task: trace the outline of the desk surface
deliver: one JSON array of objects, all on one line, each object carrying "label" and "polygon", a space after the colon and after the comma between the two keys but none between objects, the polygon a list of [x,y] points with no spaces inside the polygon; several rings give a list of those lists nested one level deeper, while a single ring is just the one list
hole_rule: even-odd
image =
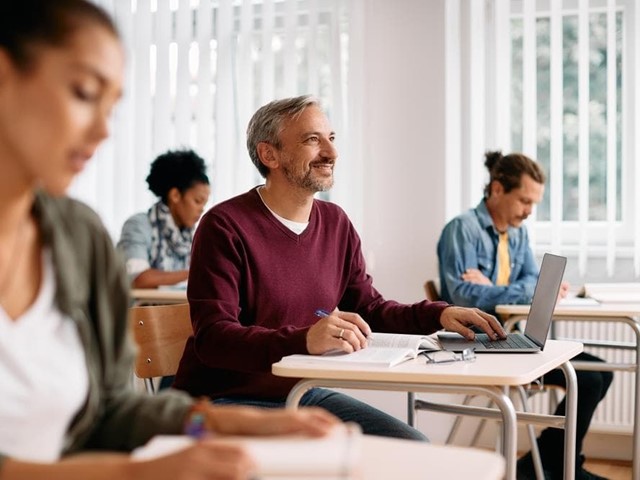
[{"label": "desk surface", "polygon": [[491,480],[503,478],[505,469],[504,460],[498,453],[472,448],[436,445],[413,441],[370,436],[363,436],[363,458],[362,479],[371,480],[387,480],[397,478],[405,480],[419,480],[443,478],[460,479]]},{"label": "desk surface", "polygon": [[[597,305],[558,305],[554,310],[553,316],[569,316],[592,317],[633,317],[640,316],[640,303],[601,303]],[[500,315],[528,315],[530,305],[496,305],[496,312]]]},{"label": "desk surface", "polygon": [[[409,440],[363,435],[360,439],[360,457],[355,478],[365,480],[387,480],[400,477],[404,480],[420,480],[444,478],[461,479],[471,478],[479,480],[499,480],[504,477],[505,467],[504,459],[496,452],[465,447],[445,446]],[[182,436],[161,436],[155,438],[148,444],[135,450],[132,455],[136,460],[148,460],[171,454],[181,450],[192,444],[195,440]],[[281,453],[284,446],[278,443],[278,437],[271,437],[275,443],[268,449],[264,444],[256,450],[255,441],[253,446],[257,461],[264,460],[265,456]],[[295,479],[334,480],[345,479],[343,475],[336,477],[318,474],[311,476],[304,475],[295,475]],[[235,437],[241,443],[246,441],[251,445],[253,440],[264,441],[265,437]],[[282,480],[285,475],[276,477],[264,476],[262,480]],[[309,450],[303,448],[297,452],[303,455],[309,454]],[[298,440],[299,444],[304,446],[304,440]],[[285,443],[292,441],[282,437]],[[224,441],[224,437],[219,438]]]},{"label": "desk surface", "polygon": [[272,365],[272,372],[277,376],[316,379],[327,379],[408,383],[430,383],[446,385],[495,385],[513,386],[527,384],[573,358],[584,350],[580,342],[553,340],[549,340],[543,352],[535,353],[507,354],[485,353],[476,355],[476,360],[471,362],[458,362],[446,364],[427,364],[426,359],[422,356],[391,368],[383,367],[369,367],[346,365],[293,362],[278,362]]}]

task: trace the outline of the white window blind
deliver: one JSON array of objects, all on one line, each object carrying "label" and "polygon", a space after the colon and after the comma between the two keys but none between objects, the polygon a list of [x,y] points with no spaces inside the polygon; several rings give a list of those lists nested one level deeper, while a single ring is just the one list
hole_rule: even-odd
[{"label": "white window blind", "polygon": [[[70,194],[88,203],[97,210],[114,238],[118,237],[122,222],[134,212],[147,210],[154,200],[145,182],[150,164],[157,155],[169,149],[191,147],[206,160],[212,187],[211,205],[246,190],[263,181],[248,157],[245,144],[245,130],[250,117],[258,107],[274,99],[312,93],[320,98],[339,136],[338,143],[341,150],[346,150],[346,110],[348,5],[338,0],[94,0],[113,15],[125,42],[127,65],[124,97],[115,111],[110,138],[100,149],[95,158],[71,186]],[[330,195],[348,209],[349,195],[336,188]],[[350,168],[339,164],[338,171]]]},{"label": "white window blind", "polygon": [[519,151],[541,162],[548,176],[545,196],[528,225],[537,252],[550,251],[575,257],[577,275],[584,279],[595,278],[636,279],[640,274],[640,193],[636,187],[640,174],[636,159],[640,153],[640,5],[630,0],[456,0],[456,8],[447,8],[447,26],[458,30],[456,41],[449,41],[447,47],[447,72],[456,75],[448,84],[460,90],[447,93],[448,105],[458,109],[456,128],[460,129],[462,147],[447,154],[463,174],[457,179],[448,178],[448,204],[462,206],[457,212],[449,208],[446,213],[451,216],[478,203],[487,179],[482,157],[486,150]]}]

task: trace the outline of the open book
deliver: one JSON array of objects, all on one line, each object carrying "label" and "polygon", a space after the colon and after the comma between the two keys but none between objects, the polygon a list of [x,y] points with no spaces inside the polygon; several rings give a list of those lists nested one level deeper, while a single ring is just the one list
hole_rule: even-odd
[{"label": "open book", "polygon": [[[360,469],[362,444],[361,446],[362,434],[358,424],[340,424],[326,436],[320,438],[297,435],[290,435],[266,437],[212,437],[215,441],[243,445],[254,460],[259,471],[255,472],[258,478],[297,478],[331,479],[338,478],[349,478]],[[141,461],[148,460],[177,452],[188,447],[197,441],[191,437],[175,435],[161,435],[153,438],[145,445],[131,452],[133,459]]]},{"label": "open book", "polygon": [[368,338],[368,347],[352,353],[338,352],[334,351],[321,355],[305,355],[299,354],[282,357],[281,363],[313,363],[317,364],[336,363],[341,363],[352,365],[391,367],[414,358],[423,351],[431,351],[442,350],[437,340],[431,336],[406,334],[374,333]]},{"label": "open book", "polygon": [[584,284],[577,296],[594,299],[603,303],[640,303],[640,283],[588,283]]}]

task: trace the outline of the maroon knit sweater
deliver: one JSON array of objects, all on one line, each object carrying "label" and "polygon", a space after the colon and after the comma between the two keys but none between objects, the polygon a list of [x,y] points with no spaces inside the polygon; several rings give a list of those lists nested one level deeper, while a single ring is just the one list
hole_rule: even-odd
[{"label": "maroon knit sweater", "polygon": [[301,235],[296,235],[275,218],[263,204],[255,188],[248,192],[213,207],[202,218],[194,237],[188,291],[194,334],[187,342],[174,385],[196,396],[205,395],[213,398],[238,396],[278,400],[285,398],[296,379],[274,377],[270,366],[286,355],[306,353],[306,333],[318,319],[313,313],[318,309],[358,312],[375,332],[431,333],[440,327],[439,318],[447,303],[423,301],[409,306],[386,300],[373,288],[371,277],[367,274],[360,239],[344,211],[333,203],[314,200],[308,227]]}]

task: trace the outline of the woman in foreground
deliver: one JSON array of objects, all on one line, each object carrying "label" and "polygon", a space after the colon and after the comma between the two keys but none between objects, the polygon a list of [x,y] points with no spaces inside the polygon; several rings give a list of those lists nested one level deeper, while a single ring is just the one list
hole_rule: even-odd
[{"label": "woman in foreground", "polygon": [[127,280],[103,225],[89,208],[64,196],[66,189],[107,136],[109,116],[121,93],[124,62],[122,46],[111,20],[102,10],[85,0],[22,0],[0,2],[0,235],[0,456],[0,480],[37,479],[236,479],[249,478],[254,468],[251,458],[241,448],[222,445],[207,437],[188,449],[156,460],[135,463],[126,452],[147,442],[155,434],[182,434],[192,415],[202,415],[207,429],[215,434],[274,434],[299,432],[320,436],[337,421],[321,410],[279,411],[216,407],[173,391],[153,397],[131,391],[130,380],[133,352],[127,332]]}]

